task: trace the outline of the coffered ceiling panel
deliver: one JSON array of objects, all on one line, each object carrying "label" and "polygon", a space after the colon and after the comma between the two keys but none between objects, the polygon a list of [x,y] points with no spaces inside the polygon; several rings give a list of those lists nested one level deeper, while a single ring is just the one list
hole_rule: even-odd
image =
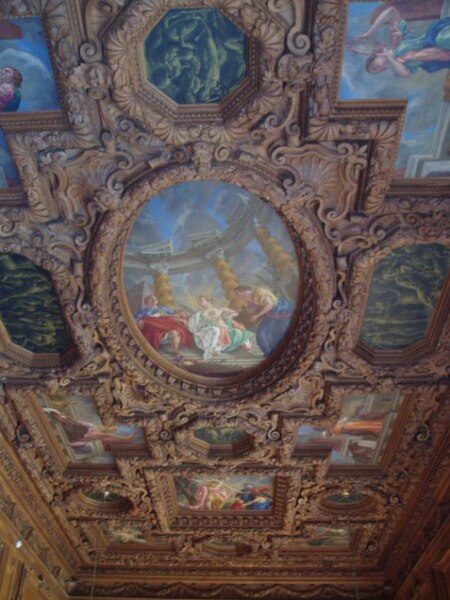
[{"label": "coffered ceiling panel", "polygon": [[70,597],[212,599],[413,598],[432,566],[417,562],[424,553],[440,561],[439,540],[445,536],[448,478],[450,322],[449,317],[450,208],[449,125],[450,9],[449,2],[308,0],[3,0],[0,11],[0,508],[3,518],[46,567],[51,584]]}]

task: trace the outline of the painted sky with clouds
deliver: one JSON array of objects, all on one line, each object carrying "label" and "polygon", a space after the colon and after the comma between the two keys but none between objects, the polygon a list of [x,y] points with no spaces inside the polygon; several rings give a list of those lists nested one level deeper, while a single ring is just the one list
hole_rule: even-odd
[{"label": "painted sky with clouds", "polygon": [[[397,168],[405,168],[410,154],[426,154],[430,152],[443,95],[443,83],[448,71],[444,69],[431,74],[420,69],[407,78],[399,78],[389,69],[377,74],[369,74],[365,68],[366,56],[354,53],[346,46],[343,64],[339,95],[341,100],[358,99],[408,99],[408,107],[397,162]],[[369,17],[374,9],[383,5],[383,2],[352,2],[349,7],[346,44],[370,27]],[[424,33],[431,21],[415,21],[407,24],[413,33]],[[386,32],[378,31],[376,39],[388,46]]]},{"label": "painted sky with clouds", "polygon": [[[191,246],[190,235],[205,232],[209,230],[223,232],[229,227],[228,219],[238,205],[244,201],[248,202],[255,218],[259,216],[263,223],[291,255],[295,257],[295,249],[285,226],[277,214],[256,196],[237,186],[222,182],[205,180],[177,184],[156,195],[143,207],[130,232],[126,252],[129,255],[137,254],[142,246],[159,242],[171,241],[174,253],[188,250]],[[256,239],[252,239],[246,246],[227,258],[242,284],[251,285],[267,285],[273,289],[276,283],[273,274],[267,264],[267,258]],[[213,266],[193,272],[171,276],[171,283],[176,299],[192,308],[195,308],[195,297],[200,294],[210,294],[218,300],[224,300],[224,294]],[[136,274],[132,269],[125,269],[125,285],[127,289],[145,280],[145,276]],[[147,277],[147,283],[151,286],[151,277]]]},{"label": "painted sky with clouds", "polygon": [[41,19],[38,17],[11,18],[8,21],[22,28],[23,38],[19,39],[0,39],[0,68],[6,66],[13,66],[21,72],[23,79],[21,90],[22,95],[19,112],[29,111],[54,110],[61,108],[56,89],[52,68],[42,27]]}]

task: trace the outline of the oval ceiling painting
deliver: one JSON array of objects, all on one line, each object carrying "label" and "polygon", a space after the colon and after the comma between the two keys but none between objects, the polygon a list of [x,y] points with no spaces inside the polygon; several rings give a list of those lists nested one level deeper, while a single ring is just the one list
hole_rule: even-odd
[{"label": "oval ceiling painting", "polygon": [[300,289],[297,254],[286,227],[273,209],[258,197],[235,185],[217,181],[193,181],[175,185],[154,196],[144,205],[129,234],[124,261],[124,277],[127,299],[142,341],[172,363],[192,373],[210,377],[233,376],[260,364],[273,353],[283,340],[293,317]]}]

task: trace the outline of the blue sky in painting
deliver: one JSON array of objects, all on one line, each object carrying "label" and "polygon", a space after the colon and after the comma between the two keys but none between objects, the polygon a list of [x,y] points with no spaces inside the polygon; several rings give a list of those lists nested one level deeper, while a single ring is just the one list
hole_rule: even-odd
[{"label": "blue sky in painting", "polygon": [[[174,253],[186,251],[191,248],[191,235],[216,230],[220,233],[229,228],[228,220],[234,211],[244,202],[249,204],[252,216],[263,223],[292,256],[295,252],[292,242],[284,224],[273,209],[256,196],[237,186],[218,181],[206,180],[177,184],[156,195],[143,207],[134,224],[129,235],[126,251],[127,255],[139,254],[140,248],[148,244],[171,241]],[[275,289],[273,277],[269,272],[266,256],[256,239],[252,238],[245,246],[227,258],[242,284],[248,285],[263,284],[264,280],[271,289]],[[223,291],[213,265],[200,270],[172,275],[171,281],[176,297],[187,304],[195,306],[193,298],[200,293],[210,294],[219,300],[224,298]],[[146,278],[131,269],[125,269],[125,285],[128,290]],[[151,277],[146,279],[151,287]]]},{"label": "blue sky in painting", "polygon": [[2,131],[0,129],[0,167],[2,170],[4,175],[8,181],[10,185],[8,186],[3,186],[3,177],[0,177],[0,188],[5,187],[11,187],[15,182],[18,186],[18,179],[16,171],[14,165],[12,161],[5,137]]},{"label": "blue sky in painting", "polygon": [[57,93],[51,64],[40,18],[34,17],[8,19],[9,21],[22,29],[23,39],[0,39],[0,68],[9,65],[15,67],[22,73],[23,81],[21,89],[22,97],[19,112],[60,109],[60,105]]},{"label": "blue sky in painting", "polygon": [[[448,71],[444,69],[431,74],[420,69],[405,79],[396,77],[391,69],[375,74],[368,73],[365,67],[366,56],[357,54],[345,47],[339,94],[341,100],[360,99],[408,99],[408,108],[397,163],[397,168],[405,168],[410,154],[427,154],[430,150],[443,96],[443,83]],[[381,2],[352,2],[349,7],[346,43],[368,29],[370,25],[369,19],[373,10],[384,3]],[[431,21],[415,21],[408,23],[408,28],[415,33],[424,33]],[[375,38],[382,43],[389,45],[386,31],[379,30]]]}]

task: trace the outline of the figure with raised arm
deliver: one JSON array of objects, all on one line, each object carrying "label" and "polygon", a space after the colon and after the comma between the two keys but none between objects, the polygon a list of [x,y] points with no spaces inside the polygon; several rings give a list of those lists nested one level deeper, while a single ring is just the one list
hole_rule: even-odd
[{"label": "figure with raised arm", "polygon": [[406,21],[402,19],[399,11],[394,7],[388,7],[377,16],[368,30],[356,37],[356,41],[372,40],[375,32],[384,27],[389,27],[389,48],[380,44],[373,50],[369,52],[359,51],[350,44],[351,50],[364,54],[369,54],[366,63],[368,73],[376,74],[391,68],[397,77],[405,78],[416,72],[420,68],[429,73],[433,73],[441,69],[450,69],[450,17],[443,17],[432,22],[424,34],[416,34],[410,30]]}]

